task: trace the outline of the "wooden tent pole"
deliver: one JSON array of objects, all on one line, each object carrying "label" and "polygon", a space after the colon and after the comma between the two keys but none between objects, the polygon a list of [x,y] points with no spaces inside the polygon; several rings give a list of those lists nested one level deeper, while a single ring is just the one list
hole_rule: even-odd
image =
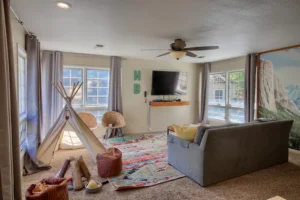
[{"label": "wooden tent pole", "polygon": [[60,80],[60,86],[62,90],[66,96],[68,99],[69,97],[64,87],[62,82]]},{"label": "wooden tent pole", "polygon": [[74,82],[74,85],[72,93],[70,97],[71,98],[73,99],[74,97],[74,93],[76,89],[79,84],[79,80],[76,84]]},{"label": "wooden tent pole", "polygon": [[65,100],[65,98],[64,96],[57,86],[53,83],[52,84],[60,94]]},{"label": "wooden tent pole", "polygon": [[72,100],[74,98],[81,87],[83,83],[82,81],[81,83],[78,87],[74,94]]}]

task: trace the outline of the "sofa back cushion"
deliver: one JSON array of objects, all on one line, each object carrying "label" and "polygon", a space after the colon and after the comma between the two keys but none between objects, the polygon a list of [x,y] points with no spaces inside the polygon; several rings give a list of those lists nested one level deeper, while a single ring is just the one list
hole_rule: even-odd
[{"label": "sofa back cushion", "polygon": [[229,123],[231,124],[227,124],[215,126],[199,126],[198,128],[193,142],[199,145],[200,145],[201,142],[204,134],[207,131],[205,130],[216,128],[223,128],[235,126],[239,125],[241,124],[235,123]]}]

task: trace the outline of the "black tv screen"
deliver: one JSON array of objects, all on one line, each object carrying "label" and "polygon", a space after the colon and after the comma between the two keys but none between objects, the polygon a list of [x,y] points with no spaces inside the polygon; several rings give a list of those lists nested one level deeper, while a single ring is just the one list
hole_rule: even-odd
[{"label": "black tv screen", "polygon": [[152,88],[151,95],[183,95],[187,94],[187,89],[188,81],[187,72],[181,72],[161,71],[153,71],[152,74]]}]

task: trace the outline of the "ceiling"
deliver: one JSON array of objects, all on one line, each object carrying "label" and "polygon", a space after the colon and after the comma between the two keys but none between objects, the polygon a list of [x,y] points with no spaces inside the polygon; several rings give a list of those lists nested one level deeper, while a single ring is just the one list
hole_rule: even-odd
[{"label": "ceiling", "polygon": [[[175,60],[170,55],[158,58],[155,56],[167,52],[163,50],[145,52],[140,49],[168,49],[170,44],[177,38],[181,38],[187,41],[187,47],[213,45],[221,46],[219,50],[193,52],[201,56],[206,56],[202,59],[185,57],[180,60],[186,62],[207,62],[227,59],[242,56],[248,53],[257,52],[293,45],[300,44],[300,0],[175,0],[64,0],[72,5],[71,9],[65,10],[57,8],[54,0],[11,0],[11,5],[29,30],[36,34],[41,42],[41,49],[57,50],[69,52],[119,56],[161,60]],[[95,48],[95,44],[104,44],[104,49]]]}]

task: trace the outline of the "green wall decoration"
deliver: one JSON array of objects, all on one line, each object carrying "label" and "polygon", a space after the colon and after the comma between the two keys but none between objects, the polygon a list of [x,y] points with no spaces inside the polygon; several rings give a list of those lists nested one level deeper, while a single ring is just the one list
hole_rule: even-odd
[{"label": "green wall decoration", "polygon": [[134,70],[134,81],[141,81],[141,71],[139,70]]},{"label": "green wall decoration", "polygon": [[140,92],[140,84],[136,83],[134,83],[134,94],[139,94]]}]

